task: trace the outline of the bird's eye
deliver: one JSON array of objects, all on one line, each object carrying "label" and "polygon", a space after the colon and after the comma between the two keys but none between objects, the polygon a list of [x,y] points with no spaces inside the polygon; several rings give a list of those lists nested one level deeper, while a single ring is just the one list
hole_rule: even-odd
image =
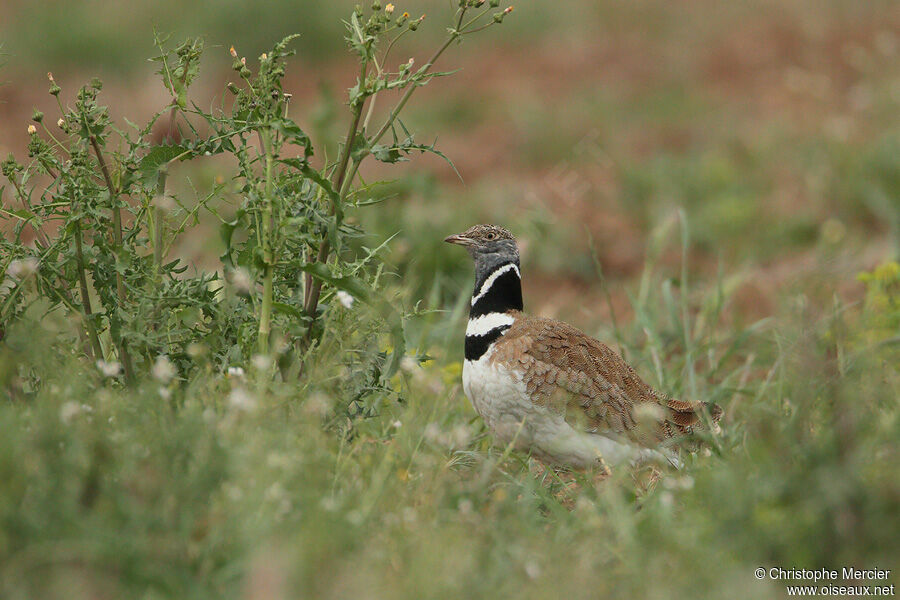
[{"label": "bird's eye", "polygon": [[492,241],[496,239],[497,235],[495,232],[489,232],[485,236],[488,241]]}]

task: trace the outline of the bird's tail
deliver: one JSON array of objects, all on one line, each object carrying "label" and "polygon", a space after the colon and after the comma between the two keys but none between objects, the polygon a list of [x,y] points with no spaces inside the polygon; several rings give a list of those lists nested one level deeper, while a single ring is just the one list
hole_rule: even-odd
[{"label": "bird's tail", "polygon": [[[679,400],[669,399],[666,403],[669,412],[664,426],[670,429],[667,433],[669,437],[689,435],[698,430],[715,429],[724,412],[722,408],[715,403],[703,402],[688,402]],[[704,415],[708,416],[705,420]]]}]

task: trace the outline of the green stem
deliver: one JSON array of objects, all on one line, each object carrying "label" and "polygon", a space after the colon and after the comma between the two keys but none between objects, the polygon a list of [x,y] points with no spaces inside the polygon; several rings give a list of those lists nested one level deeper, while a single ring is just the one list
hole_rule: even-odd
[{"label": "green stem", "polygon": [[[363,100],[353,106],[353,114],[350,125],[340,157],[338,167],[333,176],[333,188],[340,190],[344,184],[350,157],[362,114],[365,101]],[[321,281],[313,278],[311,274],[307,273],[305,279],[304,311],[312,320],[319,301],[321,289]],[[323,240],[315,259],[319,263],[324,263],[327,259],[330,249],[330,245],[327,235]],[[367,61],[363,61],[360,73],[360,83],[364,84],[367,67]],[[311,324],[304,339],[309,340],[312,328]],[[331,215],[336,213],[336,206],[331,206]],[[308,257],[312,259],[312,251]]]},{"label": "green stem", "polygon": [[157,277],[161,274],[164,255],[164,247],[163,240],[164,232],[163,213],[158,206],[158,202],[164,198],[168,172],[168,166],[164,163],[159,170],[156,194],[154,204],[152,208],[154,264]]},{"label": "green stem", "polygon": [[76,259],[82,302],[82,309],[83,317],[94,356],[91,358],[98,359],[103,359],[102,349],[98,335],[92,319],[92,310],[86,277],[83,250],[82,236],[80,223],[76,224],[74,236],[75,240]]},{"label": "green stem", "polygon": [[[110,196],[112,206],[114,251],[117,261],[122,248],[122,224],[121,213],[118,203],[118,191],[112,181],[109,170],[95,135],[90,135],[89,139],[96,155]],[[134,383],[134,375],[128,350],[124,341],[119,334],[116,344],[125,374],[125,378],[128,383]],[[124,309],[126,302],[126,295],[123,275],[116,268],[116,287],[120,308]]]},{"label": "green stem", "polygon": [[[343,203],[349,190],[350,183],[358,168],[360,160],[353,160],[352,177],[345,177],[347,170],[351,147],[362,112],[362,102],[354,110],[354,117],[339,168],[336,174],[336,183],[335,187],[339,189],[339,201]],[[388,118],[379,130],[369,141],[369,145],[377,143],[389,129],[415,90],[417,86],[410,86],[393,109]],[[312,280],[311,275],[307,274],[307,288],[309,292],[304,307],[306,313],[311,319],[315,319],[315,313],[321,293],[322,281],[317,279]],[[421,69],[422,74],[426,73],[449,46],[455,40],[461,35],[457,29],[452,31],[445,42]],[[324,264],[327,260],[331,249],[327,236],[320,246],[316,261]],[[312,329],[311,324],[305,338],[308,343],[311,336]],[[464,10],[460,12],[459,22],[461,22]]]},{"label": "green stem", "polygon": [[263,286],[263,295],[260,313],[258,343],[259,354],[267,355],[269,351],[269,341],[271,326],[271,316],[273,299],[274,259],[272,240],[273,188],[273,170],[274,160],[272,142],[269,131],[260,132],[265,154],[265,195],[262,224],[262,238],[265,264]]}]

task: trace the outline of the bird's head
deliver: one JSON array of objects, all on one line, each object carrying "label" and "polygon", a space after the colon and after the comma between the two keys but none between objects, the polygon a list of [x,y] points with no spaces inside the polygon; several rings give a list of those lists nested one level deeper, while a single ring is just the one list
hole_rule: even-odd
[{"label": "bird's head", "polygon": [[443,241],[465,247],[474,260],[476,268],[476,275],[493,270],[496,266],[508,263],[519,264],[519,254],[515,238],[507,229],[499,226],[487,224],[479,224],[473,226],[461,233],[449,236]]}]

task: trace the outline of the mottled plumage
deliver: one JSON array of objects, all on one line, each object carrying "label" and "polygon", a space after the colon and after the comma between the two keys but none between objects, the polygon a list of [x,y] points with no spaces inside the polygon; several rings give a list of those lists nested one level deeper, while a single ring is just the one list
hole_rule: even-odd
[{"label": "mottled plumage", "polygon": [[650,456],[665,457],[675,462],[666,440],[689,434],[706,424],[701,414],[706,411],[712,423],[718,422],[723,410],[714,404],[686,402],[662,397],[608,346],[563,322],[526,315],[523,310],[518,252],[514,238],[506,229],[490,225],[476,225],[463,233],[448,237],[445,241],[465,246],[475,261],[476,280],[466,338],[466,359],[463,371],[464,391],[501,444],[510,442],[544,460],[556,464],[580,467],[636,461]]}]

